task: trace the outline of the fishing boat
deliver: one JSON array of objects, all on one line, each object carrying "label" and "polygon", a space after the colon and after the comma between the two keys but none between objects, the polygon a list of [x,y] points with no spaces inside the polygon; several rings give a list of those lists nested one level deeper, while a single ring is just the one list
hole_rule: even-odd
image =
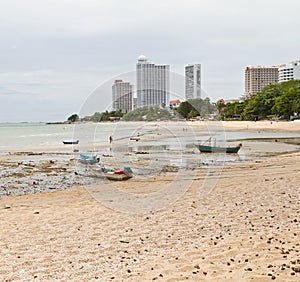
[{"label": "fishing boat", "polygon": [[109,180],[118,181],[127,180],[133,177],[133,173],[130,167],[124,167],[124,169],[122,170],[114,170],[103,167],[99,168],[101,169],[94,168],[93,171],[94,176],[99,177],[104,177],[108,179]]},{"label": "fishing boat", "polygon": [[136,142],[140,140],[140,137],[136,136],[132,137],[130,137],[131,142],[132,141],[136,141]]},{"label": "fishing boat", "polygon": [[199,149],[200,152],[207,153],[238,153],[239,150],[242,146],[242,144],[239,144],[235,146],[217,146],[215,141],[215,144],[212,144],[212,140],[211,137],[208,141],[211,143],[207,144],[197,144],[195,145],[197,149]]},{"label": "fishing boat", "polygon": [[109,173],[105,173],[105,177],[109,180],[118,181],[127,180],[129,179],[133,177],[129,175],[124,173],[125,174],[117,174],[113,172],[107,172]]},{"label": "fishing boat", "polygon": [[93,156],[82,154],[80,154],[79,157],[79,161],[84,164],[92,164],[99,163],[100,159],[99,157]]},{"label": "fishing boat", "polygon": [[63,141],[63,144],[70,145],[74,145],[79,144],[79,140],[75,140],[77,141]]}]

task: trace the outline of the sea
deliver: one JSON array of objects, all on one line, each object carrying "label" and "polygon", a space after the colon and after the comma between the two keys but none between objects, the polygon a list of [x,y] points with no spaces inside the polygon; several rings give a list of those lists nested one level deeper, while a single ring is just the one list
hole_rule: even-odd
[{"label": "sea", "polygon": [[[156,152],[159,156],[159,152],[169,151],[170,152],[195,152],[195,144],[207,142],[208,139],[213,136],[218,145],[231,145],[242,143],[243,146],[238,155],[238,161],[254,158],[254,157],[293,151],[299,150],[299,145],[285,142],[274,142],[283,139],[288,140],[294,138],[300,138],[300,134],[294,132],[244,131],[225,131],[220,123],[208,123],[205,128],[190,127],[187,123],[182,121],[176,122],[161,122],[127,122],[93,123],[59,124],[35,123],[0,123],[0,150],[1,154],[13,151],[44,150],[70,150],[69,145],[63,145],[63,141],[68,141],[79,140],[79,145],[72,147],[82,151],[93,151],[103,149],[110,149],[109,138],[111,135],[113,139],[113,147],[116,152]],[[135,142],[137,136],[141,139]]]}]

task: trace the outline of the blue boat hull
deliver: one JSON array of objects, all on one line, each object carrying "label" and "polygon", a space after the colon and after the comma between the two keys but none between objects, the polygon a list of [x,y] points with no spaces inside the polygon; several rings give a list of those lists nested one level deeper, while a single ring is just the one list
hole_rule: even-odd
[{"label": "blue boat hull", "polygon": [[79,143],[79,140],[75,141],[63,141],[63,144],[70,145],[75,145]]},{"label": "blue boat hull", "polygon": [[79,159],[80,162],[86,164],[94,164],[99,162],[100,160],[100,158],[98,158],[91,156],[83,154],[80,154]]}]

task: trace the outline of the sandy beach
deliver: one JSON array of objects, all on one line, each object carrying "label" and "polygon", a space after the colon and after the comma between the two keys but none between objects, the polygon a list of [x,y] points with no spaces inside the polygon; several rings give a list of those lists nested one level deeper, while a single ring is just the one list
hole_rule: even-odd
[{"label": "sandy beach", "polygon": [[243,129],[252,130],[259,130],[272,131],[279,132],[277,131],[294,132],[300,132],[300,122],[298,121],[289,122],[285,121],[260,121],[256,122],[246,121],[242,121],[232,122],[230,121],[226,122],[226,121],[221,123],[223,124],[225,130],[245,130]]},{"label": "sandy beach", "polygon": [[[187,191],[180,196],[178,200],[167,205],[161,209],[139,214],[122,212],[109,207],[123,202],[121,198],[111,198],[107,203],[99,200],[92,187],[81,183],[81,188],[71,187],[67,190],[17,196],[11,196],[0,199],[0,281],[178,281],[300,281],[300,197],[299,174],[300,152],[295,152],[247,162],[234,163],[221,168],[215,167],[204,167],[181,174],[175,171],[148,178],[134,178],[128,181],[113,184],[113,188],[126,193],[138,195],[142,197],[160,190],[168,184],[177,183],[190,183]],[[300,123],[267,123],[224,123],[226,130],[239,130],[245,127],[252,130],[276,130],[300,132]],[[55,171],[63,177],[72,172],[67,170]],[[205,193],[205,183],[212,182],[209,193]],[[105,187],[97,187],[99,194]],[[2,156],[2,162],[6,158],[13,158],[10,156]],[[57,160],[51,166],[57,168]],[[22,163],[23,169],[29,163]],[[150,207],[153,203],[145,201]]]}]

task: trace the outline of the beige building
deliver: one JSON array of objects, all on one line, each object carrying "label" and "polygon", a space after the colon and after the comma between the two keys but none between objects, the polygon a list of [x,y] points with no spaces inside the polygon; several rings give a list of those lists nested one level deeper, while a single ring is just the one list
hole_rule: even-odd
[{"label": "beige building", "polygon": [[115,80],[115,81],[112,87],[112,102],[113,110],[119,110],[123,113],[127,113],[133,109],[133,86],[128,82],[123,82],[123,80]]},{"label": "beige building", "polygon": [[255,94],[260,93],[264,87],[265,87],[272,84],[277,84],[278,82],[278,71],[279,67],[277,66],[255,66],[257,67],[248,66],[245,70],[245,89],[244,98],[248,98]]}]

